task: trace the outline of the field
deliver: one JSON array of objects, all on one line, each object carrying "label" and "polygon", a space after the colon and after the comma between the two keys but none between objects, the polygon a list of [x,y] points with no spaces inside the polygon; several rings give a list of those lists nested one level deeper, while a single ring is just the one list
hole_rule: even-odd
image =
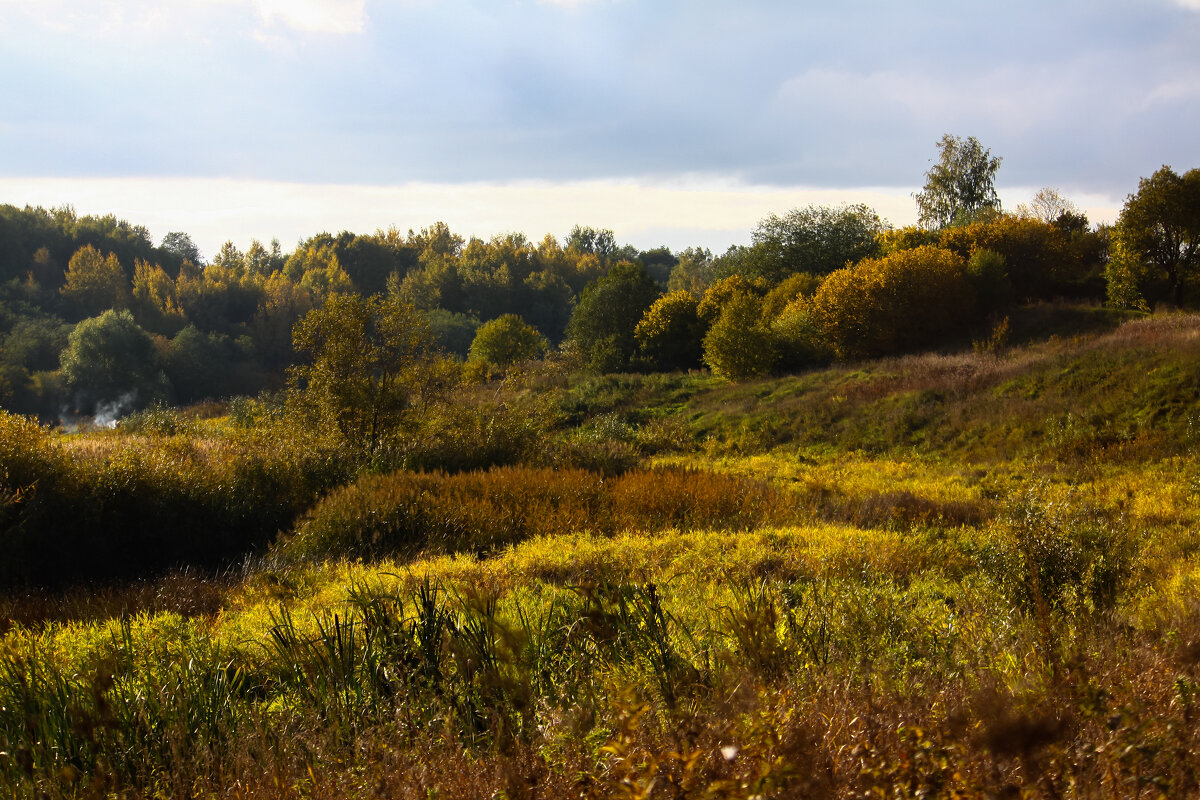
[{"label": "field", "polygon": [[731,385],[699,374],[579,377],[536,372],[464,398],[460,416],[424,430],[398,459],[423,470],[353,469],[321,433],[299,431],[261,400],[189,413],[150,411],[114,430],[64,435],[6,416],[0,420],[3,636],[0,640],[0,782],[14,797],[765,798],[1200,797],[1200,316],[1164,315],[1129,320],[1099,309],[1029,309],[1014,317],[1011,349],[907,356]]}]

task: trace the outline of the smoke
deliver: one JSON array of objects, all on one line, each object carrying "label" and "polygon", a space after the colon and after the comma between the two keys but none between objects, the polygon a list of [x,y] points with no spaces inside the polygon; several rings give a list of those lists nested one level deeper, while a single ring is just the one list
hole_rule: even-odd
[{"label": "smoke", "polygon": [[115,428],[120,419],[134,409],[137,396],[137,390],[131,390],[112,401],[106,402],[97,402],[93,422],[96,427]]}]

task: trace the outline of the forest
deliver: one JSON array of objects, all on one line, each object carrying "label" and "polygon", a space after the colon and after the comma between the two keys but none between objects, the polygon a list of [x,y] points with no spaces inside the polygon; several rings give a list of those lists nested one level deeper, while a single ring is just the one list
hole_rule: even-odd
[{"label": "forest", "polygon": [[895,228],[866,205],[801,207],[760,221],[746,247],[636,250],[607,230],[577,225],[566,237],[466,239],[439,222],[420,230],[313,235],[285,253],[280,243],[226,244],[208,260],[182,231],[154,242],[145,227],[70,210],[0,206],[0,694],[0,785],[15,797],[993,798],[1200,797],[1200,314],[1200,170],[1163,167],[1133,187],[1115,224],[1096,225],[1054,188],[1012,211],[1001,209],[993,181],[1001,162],[972,138],[944,137],[917,201],[919,225]]}]

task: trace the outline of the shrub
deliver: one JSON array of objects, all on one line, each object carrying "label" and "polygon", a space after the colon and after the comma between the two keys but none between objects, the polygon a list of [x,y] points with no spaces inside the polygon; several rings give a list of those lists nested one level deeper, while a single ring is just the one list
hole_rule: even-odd
[{"label": "shrub", "polygon": [[641,357],[650,368],[661,371],[684,370],[700,366],[701,357],[701,344],[704,328],[697,314],[697,301],[691,293],[685,290],[678,290],[659,298],[651,305],[635,328],[635,335]]},{"label": "shrub", "polygon": [[779,370],[796,370],[828,362],[831,354],[822,332],[815,320],[811,311],[811,301],[803,296],[797,298],[787,305],[771,324],[771,330],[774,335],[779,353]]},{"label": "shrub", "polygon": [[940,337],[954,332],[970,319],[975,303],[974,292],[965,275],[966,260],[947,250],[925,246],[874,259],[867,259],[855,266],[831,273],[812,298],[811,313],[835,352],[840,358],[861,358],[909,350],[936,341]]},{"label": "shrub", "polygon": [[530,538],[590,530],[605,534],[630,529],[653,531],[682,526],[736,530],[787,519],[793,513],[790,498],[762,482],[734,476],[690,470],[635,470],[610,479],[588,470],[508,467],[462,474],[396,472],[387,476],[371,475],[331,493],[312,510],[293,536],[280,541],[273,557],[284,564],[342,558],[375,558],[398,554],[411,557],[422,551],[485,553]]},{"label": "shrub", "polygon": [[775,364],[778,354],[774,335],[762,318],[762,301],[750,293],[736,293],[724,304],[719,318],[706,335],[703,342],[705,362],[715,375],[733,381],[741,381],[761,376],[769,372]]},{"label": "shrub", "polygon": [[329,445],[300,430],[278,425],[221,439],[194,439],[186,436],[111,434],[93,435],[63,444],[49,431],[23,419],[3,413],[0,424],[0,584],[59,585],[142,575],[181,565],[218,566],[235,563],[287,526],[323,491],[346,479],[346,461]]},{"label": "shrub", "polygon": [[965,258],[980,250],[990,250],[1003,256],[1016,300],[1051,299],[1059,295],[1075,293],[1073,288],[1086,280],[1086,271],[1091,265],[1083,263],[1082,255],[1072,248],[1069,236],[1060,228],[1051,223],[1009,215],[1001,215],[993,219],[947,229],[941,234],[940,245]]},{"label": "shrub", "polygon": [[505,368],[540,357],[547,350],[548,342],[538,331],[515,314],[506,314],[480,326],[471,345],[468,357],[469,361],[478,361],[500,368]]},{"label": "shrub", "polygon": [[1010,305],[1013,299],[1013,287],[1006,270],[1004,257],[995,251],[986,249],[981,249],[972,253],[967,264],[966,275],[975,290],[980,310],[985,313]]},{"label": "shrub", "polygon": [[1131,577],[1138,550],[1137,541],[1126,520],[1082,502],[1070,494],[1055,496],[1044,483],[1038,483],[1016,495],[1001,515],[997,539],[984,553],[984,564],[1014,605],[1025,613],[1042,614],[1051,609],[1083,607],[1092,610],[1106,610],[1114,607],[1121,592]]}]

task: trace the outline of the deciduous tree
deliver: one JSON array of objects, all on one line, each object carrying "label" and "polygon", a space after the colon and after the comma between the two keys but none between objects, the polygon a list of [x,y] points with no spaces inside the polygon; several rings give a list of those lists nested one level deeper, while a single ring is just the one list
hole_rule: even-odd
[{"label": "deciduous tree", "polygon": [[704,360],[715,375],[731,381],[748,380],[768,373],[775,364],[778,354],[775,337],[762,319],[762,299],[751,292],[738,291],[723,306],[719,319],[709,330],[703,341]]},{"label": "deciduous tree", "polygon": [[1166,165],[1151,176],[1140,181],[1138,191],[1128,197],[1118,222],[1129,255],[1139,260],[1165,283],[1166,290],[1176,307],[1184,305],[1186,289],[1200,276],[1200,169],[1192,169],[1180,176]]},{"label": "deciduous tree", "polygon": [[425,374],[437,355],[426,321],[412,306],[397,299],[366,298],[353,294],[331,294],[322,306],[312,310],[295,326],[294,347],[306,360],[290,370],[293,401],[315,423],[333,430],[344,442],[366,454],[374,453],[387,437],[400,429],[410,413],[433,400]]},{"label": "deciduous tree", "polygon": [[773,215],[760,221],[752,236],[753,246],[746,255],[741,272],[747,277],[761,277],[773,284],[781,282],[790,275],[801,272],[822,275],[878,253],[877,237],[890,227],[874,210],[863,204],[834,207],[812,205],[791,211],[783,217]]},{"label": "deciduous tree", "polygon": [[125,307],[128,303],[129,294],[128,279],[116,255],[111,252],[106,256],[94,247],[87,245],[77,251],[70,260],[66,276],[66,282],[60,291],[69,308],[75,312],[76,318],[96,315],[108,309]]},{"label": "deciduous tree", "polygon": [[700,366],[702,354],[702,343],[705,330],[697,314],[697,299],[687,290],[677,290],[659,298],[650,306],[635,329],[635,337],[638,343],[640,356],[651,369],[663,371],[691,369]]},{"label": "deciduous tree", "polygon": [[634,331],[645,312],[659,295],[659,288],[642,266],[632,263],[620,263],[585,289],[567,327],[567,336],[582,358],[586,368],[601,373],[629,370],[636,347]]},{"label": "deciduous tree", "polygon": [[61,357],[62,369],[79,411],[95,415],[101,407],[108,405],[123,413],[145,405],[165,395],[165,381],[159,370],[154,346],[149,334],[138,325],[128,310],[108,310],[99,316],[83,320],[72,331]]},{"label": "deciduous tree", "polygon": [[504,369],[528,360],[539,358],[548,347],[547,339],[535,328],[515,314],[506,314],[480,325],[470,348],[468,359]]},{"label": "deciduous tree", "polygon": [[920,223],[925,227],[939,229],[972,221],[982,212],[989,210],[999,211],[1000,203],[995,187],[995,176],[1002,158],[991,156],[990,150],[984,149],[975,137],[961,138],[946,133],[938,143],[939,161],[927,172],[923,191],[916,195]]},{"label": "deciduous tree", "polygon": [[813,297],[810,308],[812,317],[837,355],[842,358],[863,358],[904,351],[935,342],[940,337],[953,332],[971,318],[975,303],[974,290],[966,279],[966,260],[949,250],[926,246],[902,251],[877,259],[867,259],[852,267],[832,273],[822,284]]}]

